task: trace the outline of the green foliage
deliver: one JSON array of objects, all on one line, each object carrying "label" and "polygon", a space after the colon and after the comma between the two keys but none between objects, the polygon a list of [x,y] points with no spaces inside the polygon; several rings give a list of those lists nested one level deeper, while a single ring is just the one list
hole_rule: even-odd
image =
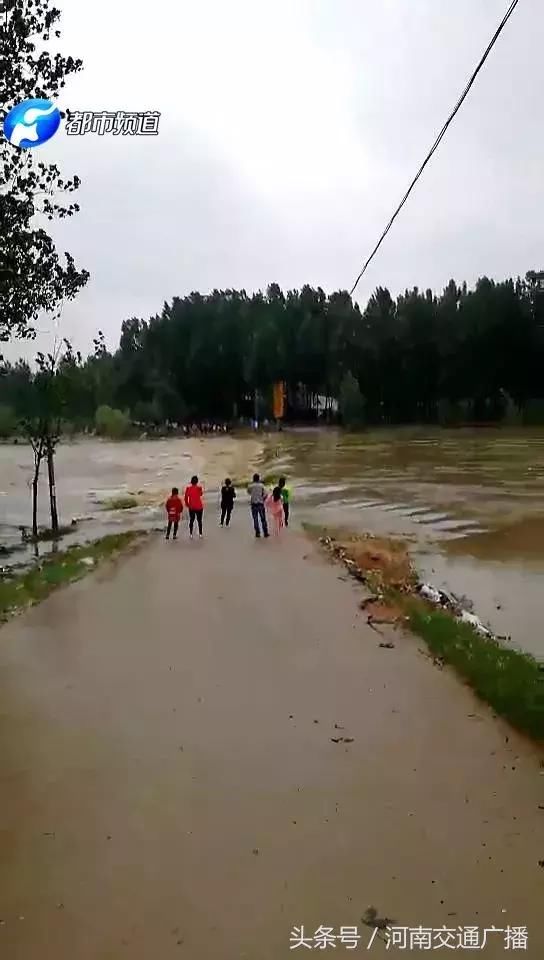
[{"label": "green foliage", "polygon": [[365,400],[361,392],[358,382],[351,372],[347,372],[343,379],[340,388],[339,408],[343,424],[348,428],[357,428],[363,425],[365,417]]},{"label": "green foliage", "polygon": [[95,421],[96,430],[99,435],[113,439],[121,439],[127,436],[131,430],[130,420],[127,414],[120,410],[112,408],[107,405],[102,405],[96,410]]},{"label": "green foliage", "polygon": [[53,455],[62,433],[62,427],[71,397],[66,371],[75,360],[70,343],[65,340],[63,344],[64,352],[44,354],[39,351],[35,360],[36,368],[33,374],[29,376],[24,406],[26,415],[22,418],[22,428],[37,454],[41,449],[41,456]]},{"label": "green foliage", "polygon": [[[87,281],[88,272],[76,270],[73,258],[67,253],[61,258],[50,235],[42,225],[37,225],[36,214],[41,214],[41,223],[73,215],[79,208],[77,204],[69,202],[68,196],[79,188],[80,178],[64,179],[56,165],[44,163],[42,152],[15,148],[2,136],[0,143],[0,340],[7,340],[11,336],[29,337],[34,335],[34,324],[41,311],[54,311],[65,299],[72,299]],[[59,37],[58,22],[61,13],[46,0],[8,0],[3,5],[0,27],[2,98],[0,123],[13,105],[29,97],[55,98],[65,85],[65,78],[81,69],[82,61],[50,52],[47,47],[52,36]]]},{"label": "green foliage", "polygon": [[17,423],[17,418],[14,409],[9,405],[2,403],[0,406],[0,438],[5,439],[12,436],[16,429]]},{"label": "green foliage", "polygon": [[139,401],[135,404],[133,412],[134,420],[139,423],[157,426],[163,421],[161,406],[156,398],[152,401]]},{"label": "green foliage", "polygon": [[513,649],[506,648],[490,639],[481,636],[467,624],[459,623],[448,612],[430,611],[417,602],[404,601],[408,603],[411,626],[426,642],[432,652],[454,667],[470,684],[478,695],[515,726],[539,740],[544,740],[544,675],[538,663],[529,655]]}]

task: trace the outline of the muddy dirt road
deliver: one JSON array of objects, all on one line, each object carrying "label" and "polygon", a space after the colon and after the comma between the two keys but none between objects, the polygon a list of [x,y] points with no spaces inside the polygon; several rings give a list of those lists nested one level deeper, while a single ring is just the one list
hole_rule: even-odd
[{"label": "muddy dirt road", "polygon": [[[309,953],[289,950],[292,927],[304,925],[308,936],[320,926],[358,926],[362,939],[352,955],[365,951],[371,932],[360,920],[369,904],[401,926],[528,926],[528,957],[544,956],[544,868],[544,782],[536,752],[489,714],[455,677],[432,666],[413,638],[392,634],[395,649],[383,649],[357,609],[358,592],[293,529],[282,542],[252,540],[245,508],[239,506],[231,530],[210,529],[204,542],[153,542],[125,562],[62,591],[0,631],[0,737],[1,775],[0,957],[10,960],[94,960],[190,958],[194,960],[272,960]],[[503,937],[495,932],[481,956],[504,957]],[[368,955],[385,955],[385,945],[376,939]],[[332,955],[351,955],[339,941]]]}]

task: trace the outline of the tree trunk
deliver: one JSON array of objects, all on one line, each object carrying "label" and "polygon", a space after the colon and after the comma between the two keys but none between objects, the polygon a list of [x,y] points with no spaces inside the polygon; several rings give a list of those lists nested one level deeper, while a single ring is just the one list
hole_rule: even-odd
[{"label": "tree trunk", "polygon": [[35,464],[35,469],[32,484],[32,534],[34,538],[37,538],[38,534],[37,509],[38,503],[38,481],[39,477],[40,461],[38,460]]},{"label": "tree trunk", "polygon": [[49,484],[50,508],[51,518],[51,529],[53,533],[57,533],[59,528],[56,494],[54,463],[54,450],[48,446],[47,455],[48,476]]}]

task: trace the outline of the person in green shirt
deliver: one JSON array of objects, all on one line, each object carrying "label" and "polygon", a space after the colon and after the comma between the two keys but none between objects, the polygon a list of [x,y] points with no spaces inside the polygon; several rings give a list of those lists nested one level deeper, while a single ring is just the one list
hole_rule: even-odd
[{"label": "person in green shirt", "polygon": [[285,527],[288,527],[289,523],[289,518],[291,494],[290,488],[286,486],[286,477],[281,477],[278,483],[278,487],[280,488],[283,506]]}]

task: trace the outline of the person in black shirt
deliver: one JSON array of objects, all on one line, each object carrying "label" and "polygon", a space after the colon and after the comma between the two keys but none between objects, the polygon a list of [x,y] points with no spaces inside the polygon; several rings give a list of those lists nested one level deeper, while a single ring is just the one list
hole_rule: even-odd
[{"label": "person in black shirt", "polygon": [[220,526],[229,526],[235,498],[236,498],[236,492],[231,480],[227,477],[221,489],[221,515]]}]

